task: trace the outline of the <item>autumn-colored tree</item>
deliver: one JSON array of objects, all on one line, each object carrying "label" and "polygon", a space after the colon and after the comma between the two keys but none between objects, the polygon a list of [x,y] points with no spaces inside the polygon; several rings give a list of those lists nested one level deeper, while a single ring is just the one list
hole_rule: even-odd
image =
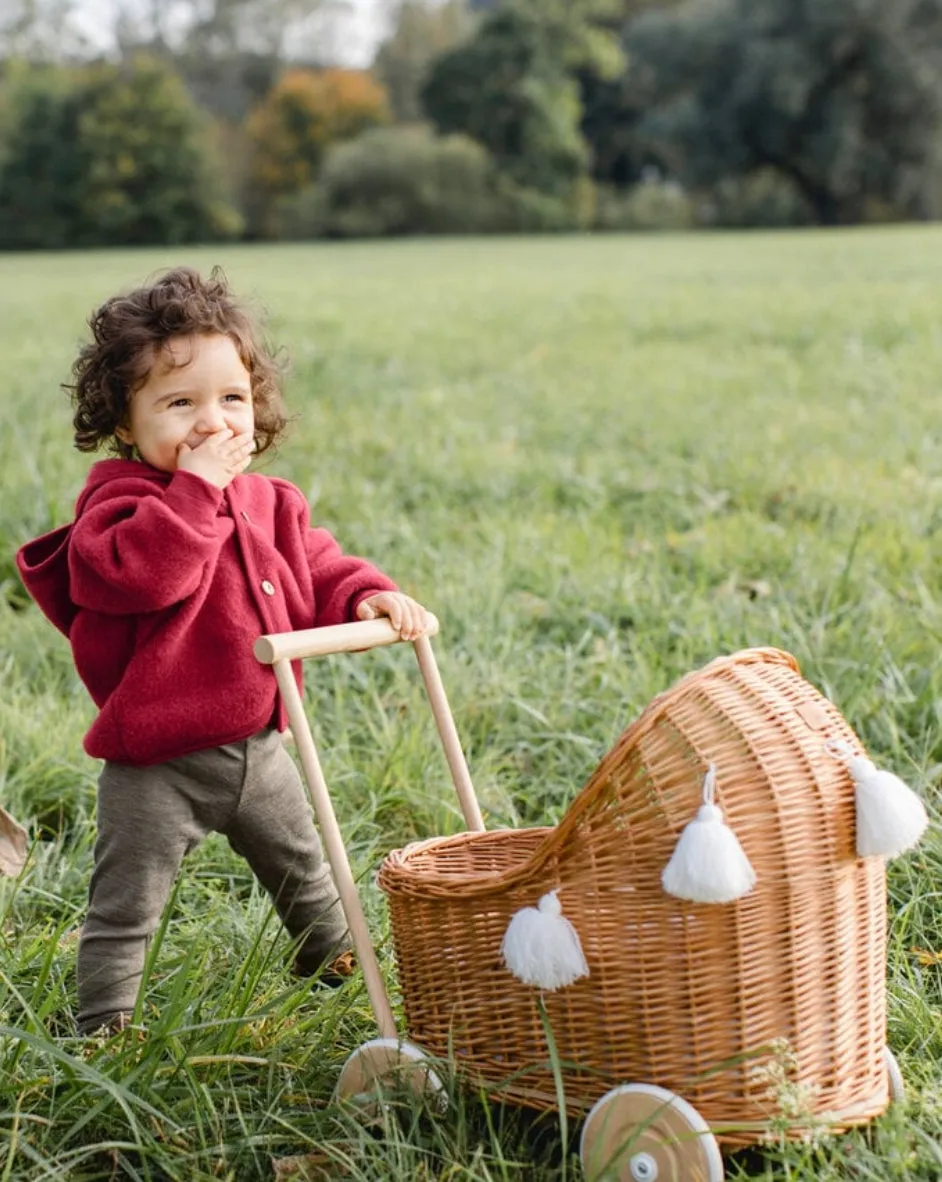
[{"label": "autumn-colored tree", "polygon": [[332,143],[353,138],[366,129],[386,123],[390,117],[386,92],[367,72],[345,69],[330,69],[317,72],[305,69],[293,69],[286,72],[266,98],[249,116],[246,129],[253,153],[251,173],[251,212],[256,231],[264,234],[271,209],[279,198],[296,193],[313,182],[326,149]]}]

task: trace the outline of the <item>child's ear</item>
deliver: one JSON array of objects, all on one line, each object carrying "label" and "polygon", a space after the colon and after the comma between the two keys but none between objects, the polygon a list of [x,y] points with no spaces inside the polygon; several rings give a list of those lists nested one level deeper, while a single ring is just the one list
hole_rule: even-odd
[{"label": "child's ear", "polygon": [[128,446],[133,446],[134,442],[130,429],[124,425],[120,425],[115,428],[115,435],[118,440]]}]

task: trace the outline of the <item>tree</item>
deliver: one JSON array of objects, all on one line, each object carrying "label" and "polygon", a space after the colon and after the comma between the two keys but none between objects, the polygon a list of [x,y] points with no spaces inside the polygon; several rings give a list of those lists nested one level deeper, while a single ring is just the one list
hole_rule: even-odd
[{"label": "tree", "polygon": [[[656,155],[638,136],[638,126],[644,115],[644,105],[640,102],[632,81],[639,63],[632,61],[623,62],[612,69],[600,69],[590,56],[588,60],[577,68],[582,114],[580,129],[590,149],[592,177],[597,181],[620,187],[636,184],[649,168],[657,163]],[[684,0],[614,0],[608,11],[600,15],[601,24],[621,41],[630,22],[647,10],[677,8]]]},{"label": "tree", "polygon": [[627,7],[644,0],[504,0],[487,6],[472,38],[435,62],[421,94],[425,109],[442,131],[461,131],[486,145],[503,171],[518,184],[561,195],[587,167],[590,155],[579,127],[582,114],[577,76],[612,80],[626,68],[619,37]]},{"label": "tree", "polygon": [[423,0],[402,0],[396,14],[393,33],[380,45],[373,68],[376,75],[387,91],[395,118],[401,122],[416,122],[422,115],[419,93],[433,60],[462,41],[470,32],[472,25],[464,0],[449,0],[439,5]]},{"label": "tree", "polygon": [[286,72],[264,101],[252,113],[246,126],[253,153],[251,176],[254,227],[262,233],[268,233],[267,221],[276,200],[300,191],[311,184],[328,145],[354,137],[364,130],[389,122],[389,112],[385,92],[369,75],[361,71],[335,69],[318,72],[297,69]]},{"label": "tree", "polygon": [[483,147],[464,136],[435,137],[426,126],[399,126],[368,131],[355,140],[330,148],[316,186],[299,205],[298,213],[307,213],[307,227],[301,217],[288,229],[304,236],[356,237],[401,234],[480,232],[490,230],[494,214],[493,165]]},{"label": "tree", "polygon": [[97,241],[132,244],[149,242],[174,243],[224,236],[238,227],[238,217],[225,205],[218,178],[218,162],[213,160],[209,125],[195,106],[174,70],[153,59],[139,58],[124,67],[99,66],[87,71],[79,129],[85,165],[80,217]]},{"label": "tree", "polygon": [[464,133],[486,147],[501,170],[520,184],[554,193],[566,188],[586,167],[586,148],[579,131],[580,110],[577,85],[567,71],[559,46],[538,14],[520,5],[501,9],[486,17],[471,40],[436,59],[421,93],[424,108],[442,133]]},{"label": "tree", "polygon": [[180,243],[229,236],[239,230],[239,217],[224,201],[214,169],[205,124],[178,78],[158,61],[139,59],[121,66],[100,63],[86,68],[49,67],[28,71],[11,96],[10,129],[0,167],[0,245],[7,247],[59,247]]},{"label": "tree", "polygon": [[620,42],[620,35],[627,12],[645,0],[508,0],[509,4],[524,7],[542,23],[553,52],[572,76],[583,70],[602,78],[613,79],[623,71],[626,63]]},{"label": "tree", "polygon": [[937,211],[938,156],[942,123],[942,0],[696,0],[677,12],[649,14],[638,19],[628,31],[629,59],[640,64],[631,81],[637,99],[647,107],[642,133],[672,167],[693,184],[713,184],[721,178],[772,168],[791,180],[807,201],[824,224],[859,221],[873,201],[908,216],[933,216]]},{"label": "tree", "polygon": [[18,56],[34,62],[65,63],[90,60],[104,55],[125,61],[141,54],[166,61],[183,78],[197,102],[216,117],[241,125],[249,109],[264,97],[290,57],[314,65],[337,59],[353,11],[349,0],[172,0],[8,0],[0,0],[0,61]]},{"label": "tree", "polygon": [[[216,118],[227,122],[229,134],[244,121],[250,109],[262,101],[283,71],[287,57],[312,63],[330,60],[342,31],[342,19],[347,8],[343,0],[173,0],[119,0],[113,34],[123,57],[142,52],[171,61],[198,103]],[[73,0],[41,0],[45,3],[77,2]]]},{"label": "tree", "polygon": [[610,79],[602,78],[590,71],[580,71],[578,78],[582,111],[580,130],[590,150],[592,176],[596,181],[620,187],[630,186],[640,180],[646,167],[657,162],[639,134],[639,126],[645,114],[644,108],[632,93],[629,73]]},{"label": "tree", "polygon": [[4,140],[0,163],[0,248],[64,247],[72,245],[77,229],[76,197],[82,184],[82,164],[78,136],[79,114],[74,74],[54,67],[34,67],[28,70],[23,66],[5,83],[4,106]]}]

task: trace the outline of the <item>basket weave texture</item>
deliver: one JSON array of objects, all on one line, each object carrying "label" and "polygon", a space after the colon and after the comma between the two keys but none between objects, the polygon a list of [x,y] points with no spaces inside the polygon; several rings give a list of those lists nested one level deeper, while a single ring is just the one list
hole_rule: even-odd
[{"label": "basket weave texture", "polygon": [[[838,1129],[868,1121],[887,1108],[888,1094],[885,1065],[885,874],[882,859],[856,857],[854,787],[845,765],[825,751],[826,740],[842,740],[861,755],[861,743],[837,709],[801,677],[792,655],[764,647],[716,659],[655,699],[608,753],[557,827],[470,833],[422,842],[388,855],[378,880],[387,896],[409,1037],[433,1056],[454,1057],[461,1072],[505,1099],[538,1108],[556,1108],[555,1084],[535,990],[507,972],[499,951],[510,917],[554,888],[582,943],[590,975],[543,998],[562,1068],[567,1108],[576,1114],[621,1082],[646,1082],[668,1087],[696,1106],[721,1141],[731,1146],[758,1142],[772,1123],[796,1137],[820,1120]],[[755,889],[732,905],[689,904],[664,893],[660,877],[681,832],[697,813],[709,763],[717,765],[716,800],[759,876]],[[788,1105],[773,1082],[783,1039],[791,1061],[790,1081],[805,1097],[789,1124],[782,1117]]]}]

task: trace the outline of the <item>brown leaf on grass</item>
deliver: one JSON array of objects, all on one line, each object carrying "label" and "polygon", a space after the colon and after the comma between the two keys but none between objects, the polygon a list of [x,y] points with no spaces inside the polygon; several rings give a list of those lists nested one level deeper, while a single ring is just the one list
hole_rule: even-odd
[{"label": "brown leaf on grass", "polygon": [[27,831],[8,813],[0,807],[0,874],[12,877],[18,876],[26,861],[28,842]]},{"label": "brown leaf on grass", "polygon": [[935,965],[942,964],[942,952],[929,949],[925,949],[914,946],[911,950],[920,965],[924,967],[929,967]]},{"label": "brown leaf on grass", "polygon": [[82,926],[80,925],[63,934],[58,941],[58,946],[62,948],[68,948],[78,944],[82,934]]},{"label": "brown leaf on grass", "polygon": [[311,1154],[297,1155],[281,1158],[272,1158],[275,1182],[330,1182],[334,1179],[350,1178],[351,1174],[342,1164],[323,1152],[316,1152]]}]

